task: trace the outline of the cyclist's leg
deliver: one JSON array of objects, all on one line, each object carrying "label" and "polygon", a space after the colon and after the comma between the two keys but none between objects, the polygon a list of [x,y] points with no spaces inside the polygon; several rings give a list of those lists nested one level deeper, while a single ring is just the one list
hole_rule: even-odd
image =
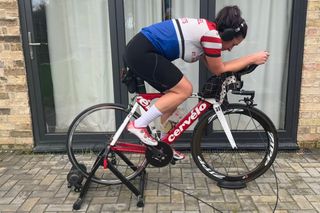
[{"label": "cyclist's leg", "polygon": [[161,124],[165,124],[168,120],[171,115],[175,112],[177,108],[173,108],[175,109],[169,110],[166,112],[162,114],[164,115],[162,115],[160,120]]},{"label": "cyclist's leg", "polygon": [[[184,76],[178,84],[171,89],[168,90],[165,95],[164,95],[159,99],[156,101],[155,105],[161,110],[163,110],[164,114],[161,120],[162,124],[164,124],[171,115],[177,108],[180,104],[181,104],[191,95],[192,91],[192,85],[186,77]],[[173,149],[173,156],[175,160],[181,160],[185,158],[184,154]]]},{"label": "cyclist's leg", "polygon": [[175,109],[188,98],[192,94],[192,90],[193,90],[191,82],[184,76],[183,76],[181,80],[173,87],[171,89],[167,90],[165,94],[155,102],[155,106],[163,113],[169,112],[168,113],[168,114],[174,112]]},{"label": "cyclist's leg", "polygon": [[129,43],[126,49],[126,62],[133,72],[161,92],[167,92],[162,99],[162,96],[159,100],[163,99],[158,106],[156,104],[146,113],[135,122],[135,127],[145,127],[153,120],[165,113],[165,117],[181,103],[187,98],[188,94],[185,94],[186,88],[192,88],[191,83],[186,79],[178,68],[167,59],[159,54],[157,52],[153,46],[145,36],[140,33],[135,36]]},{"label": "cyclist's leg", "polygon": [[174,113],[177,108],[174,109],[165,113],[161,116],[160,123],[160,130],[161,134],[160,137],[161,139],[165,137],[169,131],[173,128],[174,124],[175,123],[173,123],[169,120],[170,116]]},{"label": "cyclist's leg", "polygon": [[[143,34],[139,33],[128,43],[126,49],[126,53],[125,55],[126,59],[126,63],[135,74],[144,80],[149,82],[153,79],[151,72],[155,66],[155,62],[154,57],[155,59],[154,52],[156,51],[152,44],[148,40]],[[150,135],[146,128],[147,125],[156,118],[162,115],[162,112],[158,110],[155,106],[152,106],[148,113],[144,113],[144,119],[137,120],[138,122],[134,121],[129,123],[127,127],[128,131],[129,131],[139,137],[142,142],[148,145],[153,145],[153,146],[157,145],[157,141]]]},{"label": "cyclist's leg", "polygon": [[[173,63],[164,57],[156,53],[157,52],[152,45],[142,34],[138,34],[128,45],[126,51],[127,62],[129,67],[140,77],[161,92],[165,92],[165,95],[158,99],[153,107],[159,110],[162,114],[162,121],[166,120],[175,110],[183,102],[192,94],[192,85],[190,82]],[[149,111],[141,116],[138,120],[138,124],[145,126],[150,122],[150,118],[154,119],[161,113],[155,113],[156,110]],[[175,159],[183,159],[185,155],[174,152]]]}]

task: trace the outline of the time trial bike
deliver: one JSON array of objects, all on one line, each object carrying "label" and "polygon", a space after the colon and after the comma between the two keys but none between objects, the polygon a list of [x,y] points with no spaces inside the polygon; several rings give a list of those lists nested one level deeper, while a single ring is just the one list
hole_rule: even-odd
[{"label": "time trial bike", "polygon": [[[197,121],[192,133],[191,146],[192,158],[196,165],[205,175],[219,183],[223,181],[230,183],[235,182],[247,183],[257,178],[266,172],[272,164],[276,157],[278,148],[278,138],[275,126],[265,113],[256,108],[254,101],[255,91],[242,90],[243,82],[240,76],[250,73],[255,69],[257,65],[252,65],[239,72],[226,74],[209,78],[202,91],[191,95],[189,99],[196,99],[197,103],[168,133],[165,137],[160,139],[154,124],[149,127],[150,134],[160,143],[154,147],[142,144],[137,137],[126,130],[128,122],[139,117],[141,113],[148,110],[153,100],[162,96],[162,93],[145,93],[138,90],[128,106],[112,103],[106,103],[95,105],[84,110],[72,122],[69,129],[67,139],[67,151],[70,162],[85,178],[91,177],[94,183],[109,185],[123,183],[114,173],[110,171],[109,167],[116,168],[127,180],[131,180],[140,174],[150,164],[157,167],[162,167],[174,162],[172,149],[170,145],[175,142],[193,123]],[[244,103],[229,103],[228,96],[230,91]],[[97,160],[99,156],[105,159],[97,165]],[[96,165],[94,176],[91,169]]]}]

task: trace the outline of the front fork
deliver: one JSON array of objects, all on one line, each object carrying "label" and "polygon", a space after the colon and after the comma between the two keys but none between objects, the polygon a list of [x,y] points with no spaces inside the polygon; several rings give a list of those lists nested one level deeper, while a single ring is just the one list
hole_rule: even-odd
[{"label": "front fork", "polygon": [[213,108],[217,116],[224,131],[232,148],[233,149],[237,149],[237,147],[234,139],[227,122],[220,104],[216,102],[213,103]]}]

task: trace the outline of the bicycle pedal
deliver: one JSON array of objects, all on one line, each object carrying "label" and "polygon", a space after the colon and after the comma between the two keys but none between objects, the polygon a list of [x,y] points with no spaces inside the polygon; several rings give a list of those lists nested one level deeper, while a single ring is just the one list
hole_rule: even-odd
[{"label": "bicycle pedal", "polygon": [[176,160],[173,158],[170,163],[173,165],[175,165],[177,160]]}]

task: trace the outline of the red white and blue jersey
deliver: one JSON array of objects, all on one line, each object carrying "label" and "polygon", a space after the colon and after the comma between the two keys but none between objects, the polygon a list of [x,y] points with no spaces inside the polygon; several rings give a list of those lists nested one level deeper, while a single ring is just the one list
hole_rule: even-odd
[{"label": "red white and blue jersey", "polygon": [[216,28],[216,24],[205,19],[182,18],[178,19],[174,19],[154,24],[148,27],[143,28],[141,31],[148,39],[154,46],[159,52],[162,55],[171,61],[180,58],[187,62],[193,62],[199,60],[200,56],[204,54],[211,57],[220,57],[221,55],[222,44],[221,39],[218,32]]}]

